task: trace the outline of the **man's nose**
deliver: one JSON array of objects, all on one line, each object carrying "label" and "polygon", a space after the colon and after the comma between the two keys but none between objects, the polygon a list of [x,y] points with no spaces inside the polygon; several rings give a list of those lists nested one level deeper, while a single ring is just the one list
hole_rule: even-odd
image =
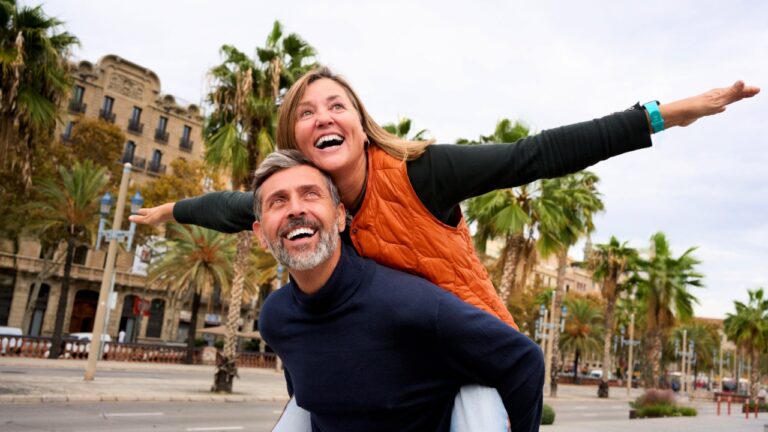
[{"label": "man's nose", "polygon": [[288,216],[293,217],[305,214],[305,209],[302,200],[295,198],[291,198],[288,203]]}]

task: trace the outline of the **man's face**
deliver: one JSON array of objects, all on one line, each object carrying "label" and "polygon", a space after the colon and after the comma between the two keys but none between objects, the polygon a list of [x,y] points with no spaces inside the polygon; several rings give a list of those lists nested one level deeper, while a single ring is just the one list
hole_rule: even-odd
[{"label": "man's face", "polygon": [[260,221],[254,222],[253,229],[258,236],[262,246],[269,249],[278,261],[291,270],[303,271],[312,269],[329,259],[338,246],[339,233],[345,228],[345,212],[342,204],[335,206],[323,175],[315,168],[302,165],[283,170],[272,175],[261,186],[262,213]]}]

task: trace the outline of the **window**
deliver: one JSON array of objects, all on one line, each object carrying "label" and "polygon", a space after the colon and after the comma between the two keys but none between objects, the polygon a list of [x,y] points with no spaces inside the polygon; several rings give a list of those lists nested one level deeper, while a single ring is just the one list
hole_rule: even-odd
[{"label": "window", "polygon": [[168,118],[160,115],[157,128],[155,132],[155,140],[160,143],[167,144],[168,140],[168,131],[167,133]]},{"label": "window", "polygon": [[13,298],[14,290],[14,278],[11,274],[5,273],[0,273],[0,325],[7,326],[10,313],[10,309]]},{"label": "window", "polygon": [[[50,290],[50,285],[43,283],[41,285],[35,302],[32,316],[27,333],[31,336],[40,336],[47,307]],[[28,304],[31,299],[34,284],[30,288],[28,302]]]},{"label": "window", "polygon": [[191,131],[191,127],[184,125],[182,136],[180,142],[180,148],[185,151],[190,152],[192,148],[193,144],[190,139]]},{"label": "window", "polygon": [[73,98],[72,100],[77,103],[81,103],[83,102],[84,94],[85,89],[82,86],[76,85],[73,92]]},{"label": "window", "polygon": [[73,260],[73,264],[85,265],[87,257],[88,251],[88,246],[79,246],[75,248]]},{"label": "window", "polygon": [[131,121],[135,123],[139,123],[141,117],[142,109],[134,106],[132,112],[131,117]]},{"label": "window", "polygon": [[151,167],[155,167],[156,168],[160,166],[162,158],[162,152],[159,150],[154,150],[153,153],[151,161]]},{"label": "window", "polygon": [[146,332],[146,337],[160,338],[162,333],[165,301],[161,299],[154,299],[151,303],[149,320],[148,321]]},{"label": "window", "polygon": [[182,139],[182,141],[189,141],[191,133],[191,127],[185,125],[183,128]]},{"label": "window", "polygon": [[74,122],[70,121],[69,120],[65,126],[65,127],[64,131],[62,135],[62,140],[67,141],[71,139],[73,129],[74,125]]},{"label": "window", "polygon": [[122,162],[123,163],[133,163],[134,156],[136,147],[136,144],[132,141],[128,141],[126,144],[123,155]]},{"label": "window", "polygon": [[167,117],[161,116],[160,115],[158,124],[157,131],[161,133],[165,133],[166,132],[168,120]]},{"label": "window", "polygon": [[114,100],[112,97],[106,96],[105,95],[103,103],[102,110],[104,114],[111,114],[113,109],[114,104]]}]

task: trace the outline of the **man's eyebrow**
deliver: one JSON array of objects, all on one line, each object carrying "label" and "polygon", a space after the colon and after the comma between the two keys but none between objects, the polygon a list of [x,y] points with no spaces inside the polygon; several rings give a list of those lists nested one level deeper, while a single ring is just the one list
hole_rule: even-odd
[{"label": "man's eyebrow", "polygon": [[[341,94],[335,94],[327,97],[325,100],[326,103],[330,102],[337,99],[341,98]],[[297,107],[308,106],[314,106],[314,103],[313,103],[309,101],[302,101],[297,104]]]}]

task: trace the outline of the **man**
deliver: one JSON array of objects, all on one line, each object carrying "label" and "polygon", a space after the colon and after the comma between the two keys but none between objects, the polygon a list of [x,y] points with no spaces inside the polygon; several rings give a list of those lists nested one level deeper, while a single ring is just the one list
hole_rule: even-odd
[{"label": "man", "polygon": [[454,399],[460,388],[468,383],[494,387],[501,397],[513,431],[538,430],[541,413],[543,377],[543,359],[539,346],[497,318],[466,303],[425,280],[378,265],[357,255],[353,248],[342,243],[339,234],[345,229],[346,215],[333,182],[296,151],[283,151],[270,154],[256,172],[254,184],[254,230],[260,241],[289,271],[292,281],[269,297],[261,312],[260,331],[265,340],[284,361],[289,390],[298,405],[310,412],[313,431],[449,431]]}]

